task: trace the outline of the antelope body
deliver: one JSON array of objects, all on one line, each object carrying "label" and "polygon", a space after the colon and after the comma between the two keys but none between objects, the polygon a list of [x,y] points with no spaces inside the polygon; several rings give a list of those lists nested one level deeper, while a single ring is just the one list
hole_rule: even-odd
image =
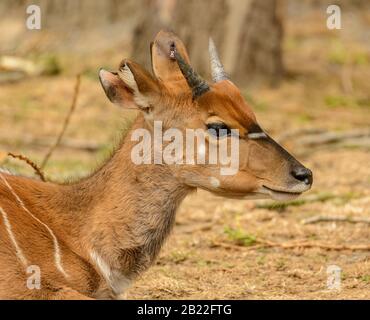
[{"label": "antelope body", "polygon": [[[174,223],[176,211],[182,200],[192,191],[201,188],[222,196],[238,198],[259,197],[271,197],[277,199],[287,199],[292,198],[309,189],[312,183],[312,174],[265,133],[260,128],[253,113],[245,102],[236,86],[229,80],[218,58],[214,45],[210,43],[211,63],[214,83],[210,86],[190,67],[187,53],[182,42],[172,32],[160,31],[151,47],[154,77],[131,60],[123,60],[117,72],[100,71],[100,80],[109,100],[124,108],[134,108],[142,111],[111,159],[92,175],[80,181],[63,185],[16,176],[0,172],[0,299],[116,299],[122,297],[130,283],[153,263],[163,243],[169,234]],[[209,165],[187,164],[181,165],[155,164],[135,165],[130,156],[136,143],[129,138],[136,129],[145,129],[152,133],[154,120],[161,120],[166,128],[176,128],[184,132],[187,128],[200,129],[238,129],[240,133],[240,169],[234,176],[221,176],[218,164]],[[29,279],[33,277],[35,269],[39,272],[41,282],[39,288],[30,287]],[[217,142],[218,136],[208,138]]]}]

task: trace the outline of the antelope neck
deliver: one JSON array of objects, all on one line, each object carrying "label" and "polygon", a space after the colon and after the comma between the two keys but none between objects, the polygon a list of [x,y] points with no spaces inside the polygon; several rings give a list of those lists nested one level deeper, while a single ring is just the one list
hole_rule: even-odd
[{"label": "antelope neck", "polygon": [[[181,202],[192,189],[178,181],[172,174],[171,170],[166,165],[135,165],[130,158],[131,150],[134,144],[130,139],[130,132],[119,148],[105,165],[93,175],[77,183],[66,186],[64,198],[67,200],[62,209],[71,216],[67,219],[62,220],[69,222],[63,227],[69,230],[70,244],[80,246],[76,251],[83,251],[82,255],[86,257],[92,250],[113,270],[118,270],[128,278],[132,278],[148,267],[154,260],[173,225],[176,211]],[[143,126],[143,119],[139,118],[131,130]]]}]

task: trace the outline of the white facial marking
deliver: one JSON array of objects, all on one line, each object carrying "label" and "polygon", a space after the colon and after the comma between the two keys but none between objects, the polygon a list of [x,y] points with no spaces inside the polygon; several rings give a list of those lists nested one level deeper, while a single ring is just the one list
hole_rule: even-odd
[{"label": "white facial marking", "polygon": [[259,133],[250,133],[247,135],[249,139],[254,139],[267,138],[267,137],[266,133],[262,132],[257,132]]},{"label": "white facial marking", "polygon": [[210,180],[211,185],[215,188],[218,188],[220,185],[220,180],[214,177],[211,177]]},{"label": "white facial marking", "polygon": [[16,199],[19,205],[34,219],[39,223],[45,227],[50,234],[52,238],[54,247],[54,259],[56,267],[63,275],[64,277],[68,278],[68,275],[64,269],[61,262],[61,256],[59,244],[57,239],[55,235],[51,229],[49,227],[30,212],[23,202],[18,196],[3,175],[0,172],[0,177]]},{"label": "white facial marking", "polygon": [[20,247],[19,247],[15,237],[13,233],[12,228],[8,219],[7,213],[4,211],[2,207],[0,207],[0,212],[2,215],[4,222],[4,224],[11,240],[15,248],[17,256],[24,266],[28,266],[28,262],[23,253]]}]

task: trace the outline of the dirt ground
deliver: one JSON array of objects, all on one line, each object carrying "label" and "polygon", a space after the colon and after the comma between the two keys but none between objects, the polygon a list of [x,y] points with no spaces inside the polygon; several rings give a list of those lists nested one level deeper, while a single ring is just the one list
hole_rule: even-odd
[{"label": "dirt ground", "polygon": [[[278,88],[253,87],[242,89],[253,107],[261,125],[271,135],[278,138],[291,133],[291,137],[282,143],[314,172],[314,187],[299,201],[282,205],[272,205],[270,200],[241,201],[218,198],[204,191],[189,196],[180,207],[173,232],[163,249],[156,264],[137,281],[129,292],[129,298],[138,299],[370,299],[370,250],[328,250],[320,248],[287,248],[263,246],[257,240],[263,239],[282,244],[306,241],[331,245],[370,245],[370,223],[326,222],[305,225],[302,220],[319,215],[370,218],[370,154],[369,143],[326,144],[319,147],[302,147],[300,137],[295,132],[305,130],[320,129],[332,132],[346,132],[356,129],[368,129],[370,125],[370,35],[363,30],[370,30],[370,11],[354,11],[352,18],[345,19],[343,31],[326,30],[324,11],[295,12],[293,7],[286,25],[286,36],[284,42],[284,58],[287,70],[286,78]],[[0,85],[0,149],[25,154],[37,162],[41,161],[47,150],[47,144],[39,142],[56,138],[69,107],[74,85],[74,72],[70,69],[58,76],[28,79],[15,83]],[[61,146],[54,154],[45,170],[49,178],[60,181],[87,174],[108,156],[112,146],[119,140],[120,132],[136,115],[131,112],[122,112],[107,101],[95,74],[106,55],[96,58],[94,63],[86,59],[78,105],[67,132],[66,139],[97,144],[99,151],[91,152]],[[341,289],[331,291],[327,285],[327,268],[333,264],[341,268]],[[13,160],[3,164],[7,168],[29,175],[33,172],[23,164]],[[120,61],[111,59],[103,64],[114,68]],[[85,62],[79,58],[67,57],[76,65]],[[64,65],[68,58],[60,57]]]}]

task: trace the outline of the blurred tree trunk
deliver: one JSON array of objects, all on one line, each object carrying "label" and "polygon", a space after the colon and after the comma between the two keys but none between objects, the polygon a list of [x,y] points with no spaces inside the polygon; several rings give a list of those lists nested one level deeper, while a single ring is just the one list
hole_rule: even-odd
[{"label": "blurred tree trunk", "polygon": [[243,79],[253,81],[266,80],[271,84],[277,84],[281,78],[283,74],[282,51],[281,47],[282,43],[283,33],[281,14],[280,1],[276,0],[265,0],[263,1],[253,0],[248,11],[245,15],[241,25],[241,31],[238,43],[234,48],[236,57],[233,59],[232,74],[236,81],[243,82]]},{"label": "blurred tree trunk", "polygon": [[151,66],[150,61],[149,48],[150,50],[150,43],[154,38],[157,32],[163,28],[167,28],[169,24],[169,19],[162,14],[164,5],[163,6],[164,1],[154,0],[142,0],[139,4],[139,0],[136,6],[143,6],[145,9],[145,14],[141,16],[141,20],[137,24],[134,30],[131,56],[135,61],[140,63],[146,67],[149,70]]},{"label": "blurred tree trunk", "polygon": [[210,1],[188,0],[184,1],[178,0],[146,0],[146,14],[138,24],[134,32],[132,57],[149,68],[150,62],[150,58],[148,54],[149,43],[152,41],[158,31],[163,28],[167,28],[177,33],[185,43],[191,56],[192,62],[199,72],[203,72],[207,70],[208,62],[208,38],[212,34],[217,42],[222,41],[222,30],[225,26],[224,16],[228,8],[226,4],[228,0],[214,0]]},{"label": "blurred tree trunk", "polygon": [[[11,8],[18,8],[25,16],[25,7],[29,4],[40,4],[42,11],[42,26],[43,30],[58,32],[69,36],[69,39],[84,39],[84,35],[95,33],[108,44],[114,40],[127,35],[133,39],[131,57],[141,63],[150,66],[149,51],[149,44],[160,29],[165,27],[173,30],[182,38],[188,49],[192,63],[197,70],[203,74],[209,73],[208,52],[208,37],[212,36],[218,48],[226,69],[235,82],[242,85],[263,82],[271,84],[276,84],[282,76],[283,71],[281,47],[283,31],[280,13],[282,0],[123,0],[6,0],[1,0],[2,13],[7,14]],[[126,34],[122,35],[121,23],[125,23]],[[96,47],[97,43],[91,43],[91,47]]]},{"label": "blurred tree trunk", "polygon": [[224,18],[228,16],[229,12],[228,0],[199,1],[195,0],[181,1],[181,0],[176,3],[173,25],[174,31],[179,34],[181,38],[184,42],[189,52],[192,62],[199,72],[204,74],[209,71],[208,44],[210,35],[214,38],[215,43],[220,44],[223,42],[224,36],[224,31],[227,26],[227,20]]},{"label": "blurred tree trunk", "polygon": [[209,1],[189,0],[185,1],[179,0],[146,0],[146,14],[136,27],[133,37],[133,45],[132,58],[148,67],[150,62],[148,51],[149,43],[160,29],[164,27],[173,30],[181,37],[188,49],[194,67],[202,74],[209,72],[208,51],[208,38],[212,36],[218,48],[226,69],[237,84],[249,84],[259,82],[264,82],[270,84],[277,84],[283,73],[281,46],[283,32],[280,14],[280,0],[215,0]]}]

